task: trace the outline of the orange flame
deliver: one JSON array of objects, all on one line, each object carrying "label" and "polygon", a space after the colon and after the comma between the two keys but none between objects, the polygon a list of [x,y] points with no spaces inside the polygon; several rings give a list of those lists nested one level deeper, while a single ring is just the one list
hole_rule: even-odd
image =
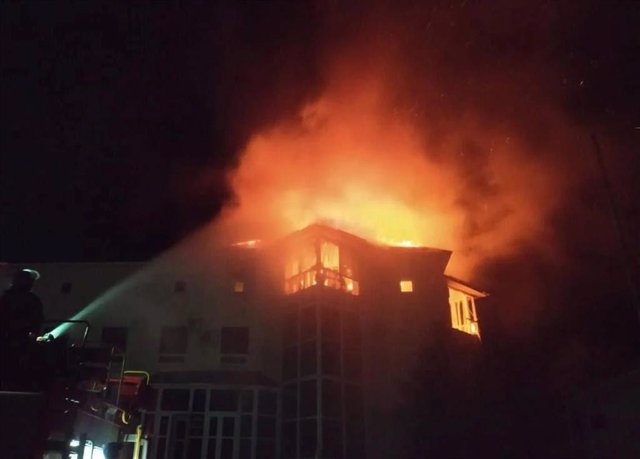
[{"label": "orange flame", "polygon": [[[517,139],[477,122],[462,120],[451,126],[451,136],[445,141],[433,146],[426,141],[428,132],[418,129],[410,114],[390,105],[385,98],[385,86],[378,77],[367,80],[358,79],[356,85],[338,80],[318,99],[302,108],[297,119],[285,121],[254,135],[243,150],[239,167],[231,173],[230,180],[237,197],[237,205],[226,209],[225,221],[233,227],[245,230],[243,236],[266,238],[282,235],[316,222],[326,223],[383,244],[402,246],[427,246],[455,250],[451,268],[459,275],[469,275],[477,264],[487,257],[511,253],[524,241],[544,241],[544,220],[557,201],[560,181],[551,168],[536,160],[536,156],[524,151]],[[490,146],[491,154],[484,165],[488,182],[481,185],[497,190],[478,201],[461,164],[460,139],[471,137]],[[470,207],[460,203],[474,199],[478,202]]]}]

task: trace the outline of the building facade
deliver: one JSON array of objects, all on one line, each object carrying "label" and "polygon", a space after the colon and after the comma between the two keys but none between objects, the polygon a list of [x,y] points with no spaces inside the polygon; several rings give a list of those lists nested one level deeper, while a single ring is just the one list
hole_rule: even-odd
[{"label": "building facade", "polygon": [[[109,343],[124,352],[126,369],[149,371],[156,397],[145,417],[144,427],[150,446],[149,457],[161,459],[337,458],[397,458],[402,435],[394,419],[403,396],[402,390],[421,351],[438,335],[451,330],[479,344],[481,333],[475,302],[487,295],[458,280],[443,275],[452,252],[437,249],[388,247],[373,244],[348,233],[320,225],[314,225],[268,245],[253,241],[226,246],[191,243],[147,263],[51,263],[30,265],[42,274],[36,288],[45,305],[45,315],[51,319],[75,318],[90,321],[89,342]],[[58,327],[51,333],[75,339],[78,330]]]}]

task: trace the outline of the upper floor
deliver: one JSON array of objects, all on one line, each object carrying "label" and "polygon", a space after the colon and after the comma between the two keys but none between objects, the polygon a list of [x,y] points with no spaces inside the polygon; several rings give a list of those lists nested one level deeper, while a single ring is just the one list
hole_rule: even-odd
[{"label": "upper floor", "polygon": [[[437,249],[388,247],[374,244],[348,233],[320,225],[314,225],[273,243],[263,244],[254,241],[227,246],[213,246],[204,250],[196,246],[180,248],[149,262],[121,263],[38,263],[28,265],[42,273],[34,291],[43,299],[46,317],[50,319],[87,319],[92,325],[88,340],[108,342],[125,351],[129,367],[140,367],[153,371],[238,369],[245,371],[260,371],[277,380],[280,374],[282,344],[283,308],[297,293],[310,288],[329,289],[344,295],[363,312],[365,325],[381,340],[384,333],[396,333],[397,338],[419,333],[428,326],[452,327],[462,332],[480,337],[481,329],[476,310],[476,301],[487,294],[443,274],[452,252]],[[5,280],[16,266],[4,265]]]}]

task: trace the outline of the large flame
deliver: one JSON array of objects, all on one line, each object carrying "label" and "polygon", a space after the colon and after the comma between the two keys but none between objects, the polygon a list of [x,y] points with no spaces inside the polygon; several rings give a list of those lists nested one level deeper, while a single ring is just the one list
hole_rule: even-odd
[{"label": "large flame", "polygon": [[[449,133],[435,142],[431,140],[428,123],[416,122],[411,112],[390,102],[390,79],[374,74],[350,70],[336,75],[322,96],[302,107],[297,118],[284,121],[252,136],[243,151],[238,168],[232,172],[230,179],[237,198],[236,204],[227,209],[224,221],[240,231],[238,237],[267,238],[297,230],[315,222],[323,222],[383,244],[407,246],[428,246],[453,250],[455,255],[448,269],[459,275],[470,275],[477,264],[487,258],[511,253],[524,242],[535,244],[547,241],[545,220],[558,201],[566,181],[538,155],[504,129],[467,117],[449,122]],[[485,151],[479,159],[463,147],[470,138]]]}]

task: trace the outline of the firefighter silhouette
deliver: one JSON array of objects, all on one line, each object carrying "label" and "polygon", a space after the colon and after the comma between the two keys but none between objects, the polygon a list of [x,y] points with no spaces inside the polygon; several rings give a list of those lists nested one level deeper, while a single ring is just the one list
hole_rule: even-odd
[{"label": "firefighter silhouette", "polygon": [[35,282],[40,276],[35,270],[22,269],[14,274],[12,284],[0,297],[0,351],[2,355],[0,378],[0,384],[3,388],[7,389],[13,386],[23,387],[31,382],[30,356],[33,344],[43,322],[43,307],[39,298],[32,291]]}]

